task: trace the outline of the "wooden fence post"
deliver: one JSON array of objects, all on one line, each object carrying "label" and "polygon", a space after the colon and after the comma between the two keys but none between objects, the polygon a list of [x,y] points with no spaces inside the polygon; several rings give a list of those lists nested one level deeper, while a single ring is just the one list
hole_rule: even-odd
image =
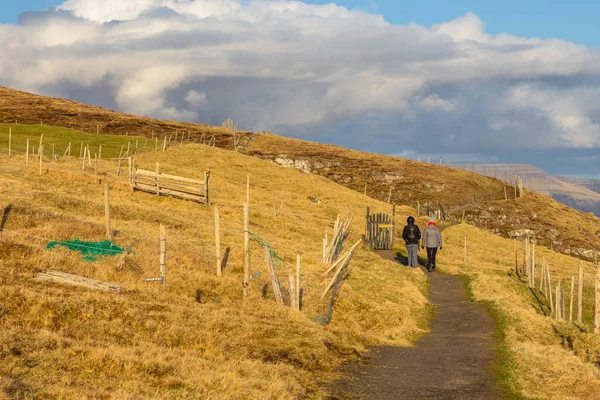
[{"label": "wooden fence post", "polygon": [[102,157],[102,145],[99,145],[98,158],[99,159],[103,158]]},{"label": "wooden fence post", "polygon": [[83,171],[85,171],[85,165],[86,159],[87,147],[85,147],[83,153],[82,172]]},{"label": "wooden fence post", "polygon": [[584,267],[582,262],[580,262],[579,270],[578,289],[578,302],[577,319],[577,323],[582,324],[583,308],[583,294],[584,272]]},{"label": "wooden fence post", "polygon": [[38,153],[39,154],[41,154],[41,149],[43,145],[43,132],[40,136],[39,148]]},{"label": "wooden fence post", "polygon": [[167,265],[166,256],[166,232],[165,228],[161,223],[160,228],[160,256],[159,260],[160,266],[160,274],[161,280],[163,287],[166,286]]},{"label": "wooden fence post", "polygon": [[296,283],[295,287],[296,291],[296,302],[297,310],[300,311],[301,309],[301,291],[300,276],[301,260],[300,255],[297,255],[296,276]]},{"label": "wooden fence post", "polygon": [[40,148],[39,153],[39,175],[42,175],[42,165],[44,149],[43,144]]},{"label": "wooden fence post", "polygon": [[88,166],[90,167],[92,166],[91,159],[91,151],[89,145],[89,144],[85,147],[87,147]]},{"label": "wooden fence post", "polygon": [[216,259],[216,264],[217,276],[220,277],[222,276],[221,252],[220,235],[220,216],[218,207],[215,206],[214,209],[215,231],[215,237]]},{"label": "wooden fence post", "polygon": [[28,167],[29,161],[29,137],[26,141],[26,167]]},{"label": "wooden fence post", "polygon": [[80,147],[79,159],[80,158],[81,158],[83,154],[83,148],[84,150],[83,142],[81,142]]},{"label": "wooden fence post", "polygon": [[68,148],[68,156],[71,157],[71,146],[72,142],[70,140]]},{"label": "wooden fence post", "polygon": [[167,138],[165,135],[163,145],[163,152],[166,152],[167,142]]},{"label": "wooden fence post", "polygon": [[250,201],[250,177],[251,176],[247,175],[246,196],[246,201],[249,205]]},{"label": "wooden fence post", "polygon": [[561,313],[560,299],[561,289],[561,283],[559,279],[555,288],[555,319],[560,319]]},{"label": "wooden fence post", "polygon": [[244,265],[243,292],[244,297],[247,297],[249,293],[250,267],[250,251],[249,247],[250,245],[249,222],[249,204],[245,202],[243,211],[244,225],[244,249],[243,247]]},{"label": "wooden fence post", "polygon": [[396,226],[395,220],[396,212],[396,204],[394,203],[392,207],[392,211],[391,232],[391,240],[390,249],[394,246],[395,242]]},{"label": "wooden fence post", "polygon": [[600,333],[600,266],[596,267],[595,291],[595,299],[594,320],[594,333]]},{"label": "wooden fence post", "polygon": [[12,156],[12,127],[9,127],[9,138],[8,151],[8,155],[10,159]]},{"label": "wooden fence post", "polygon": [[105,218],[106,236],[108,240],[112,239],[111,233],[110,222],[110,204],[109,185],[105,183],[104,189],[104,193],[105,213]]},{"label": "wooden fence post", "polygon": [[133,184],[133,173],[132,156],[128,157],[128,177],[129,185],[132,186]]},{"label": "wooden fence post", "polygon": [[545,258],[543,258],[542,265],[542,270],[539,283],[540,290],[546,297],[545,284],[545,273],[546,267]]},{"label": "wooden fence post", "polygon": [[548,297],[549,305],[550,303],[551,312],[554,313],[554,306],[552,288],[552,282],[549,269],[549,266],[546,267],[547,279]]},{"label": "wooden fence post", "polygon": [[205,171],[205,204],[208,205],[210,204],[210,188],[209,184],[210,178],[210,171]]},{"label": "wooden fence post", "polygon": [[574,275],[571,279],[571,283],[570,300],[570,305],[569,322],[573,323],[573,315],[574,295],[574,289],[575,283],[575,279]]},{"label": "wooden fence post", "polygon": [[532,244],[531,263],[531,286],[534,290],[535,288],[535,251],[536,245],[534,244],[536,243]]}]

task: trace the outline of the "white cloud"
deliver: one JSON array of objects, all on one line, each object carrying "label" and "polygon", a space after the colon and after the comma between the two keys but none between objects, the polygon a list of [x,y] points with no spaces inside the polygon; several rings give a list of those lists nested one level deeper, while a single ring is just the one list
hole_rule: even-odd
[{"label": "white cloud", "polygon": [[431,94],[426,97],[420,101],[420,105],[424,110],[431,111],[440,111],[449,112],[455,110],[455,105],[450,101],[442,99],[439,95],[435,94]]},{"label": "white cloud", "polygon": [[[297,1],[235,0],[67,0],[56,10],[23,14],[20,25],[0,25],[0,84],[43,93],[66,95],[77,92],[77,99],[94,103],[98,90],[112,98],[110,105],[127,112],[164,118],[187,119],[219,124],[229,116],[240,121],[241,128],[313,136],[319,131],[338,143],[375,143],[380,151],[393,152],[393,147],[413,149],[420,154],[436,146],[450,152],[476,152],[519,147],[544,148],[585,148],[599,146],[600,91],[600,53],[566,41],[486,34],[484,22],[473,13],[432,27],[391,25],[378,15],[330,4],[320,6]],[[427,143],[419,140],[426,131]]]}]

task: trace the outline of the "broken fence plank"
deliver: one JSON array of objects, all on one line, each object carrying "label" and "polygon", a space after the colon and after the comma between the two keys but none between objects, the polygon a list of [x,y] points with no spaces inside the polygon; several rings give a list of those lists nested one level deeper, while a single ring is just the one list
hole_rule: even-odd
[{"label": "broken fence plank", "polygon": [[40,281],[59,283],[92,289],[116,293],[121,293],[125,291],[124,287],[117,284],[93,279],[57,271],[50,270],[44,273],[37,273],[35,280]]}]

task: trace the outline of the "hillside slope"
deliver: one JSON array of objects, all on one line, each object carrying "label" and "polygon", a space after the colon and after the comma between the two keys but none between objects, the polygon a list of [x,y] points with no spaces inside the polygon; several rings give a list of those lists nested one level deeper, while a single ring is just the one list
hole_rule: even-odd
[{"label": "hillside slope", "polygon": [[[360,217],[367,204],[375,211],[389,211],[389,206],[317,176],[310,176],[227,150],[191,144],[138,155],[134,161],[139,168],[153,169],[158,161],[163,172],[201,179],[210,169],[212,204],[220,208],[222,251],[226,258],[223,278],[215,276],[213,207],[130,190],[125,170],[117,177],[117,161],[102,159],[98,165],[98,179],[110,185],[112,235],[119,246],[132,245],[132,251],[119,268],[118,257],[105,257],[95,262],[85,262],[81,255],[63,248],[47,249],[49,241],[73,240],[100,241],[105,240],[103,186],[97,183],[93,166],[82,173],[82,160],[72,157],[44,158],[41,176],[36,162],[25,168],[25,156],[0,154],[0,209],[2,213],[0,239],[0,398],[203,398],[208,399],[323,398],[322,383],[335,377],[336,368],[343,360],[363,353],[368,345],[409,345],[422,328],[427,312],[425,275],[420,271],[406,269],[382,260],[366,249],[359,248],[352,261],[350,277],[342,284],[333,309],[331,324],[323,327],[312,320],[329,312],[329,300],[320,296],[329,279],[321,266],[323,231],[332,229],[337,213],[345,214],[352,208]],[[295,268],[297,255],[301,256],[303,311],[299,312],[275,303],[261,242],[266,243],[284,260],[276,267],[286,300],[288,276]],[[35,273],[51,269],[124,285],[128,292],[117,294],[34,281]],[[250,230],[258,239],[251,244],[252,279],[249,298],[242,301],[242,204],[246,198],[246,178],[250,176]],[[167,288],[142,279],[159,276],[158,225],[165,224],[167,235]],[[364,230],[363,218],[355,217],[348,242],[355,242]],[[49,147],[60,136],[60,129],[48,127],[44,139]],[[106,136],[104,151],[114,154],[122,145]],[[411,211],[407,208],[397,208],[400,221]],[[310,201],[309,196],[321,199],[320,203]],[[78,134],[66,128],[64,134]]]},{"label": "hillside slope", "polygon": [[[37,95],[0,86],[0,122],[6,123],[39,124],[71,128],[90,133],[105,133],[117,135],[136,135],[150,138],[157,137],[161,139],[177,132],[180,139],[183,133],[194,142],[208,141],[214,134],[218,147],[233,149],[233,141],[231,132],[222,128],[202,124],[172,121],[166,121],[126,114],[80,103],[71,100]],[[239,132],[243,137],[242,144],[246,142],[250,132]]]},{"label": "hillside slope", "polygon": [[436,210],[439,203],[447,210],[450,218],[460,219],[505,237],[524,239],[527,235],[537,242],[562,252],[593,260],[594,252],[600,249],[600,219],[564,205],[544,195],[528,190],[522,198],[514,199],[514,188],[499,179],[484,176],[480,174],[451,167],[435,165],[393,157],[356,151],[334,146],[265,134],[254,137],[247,148],[245,153],[282,165],[324,176],[359,192],[365,191],[369,196],[386,201],[391,191],[391,201],[416,207],[420,203],[422,213],[427,211],[425,204]]}]

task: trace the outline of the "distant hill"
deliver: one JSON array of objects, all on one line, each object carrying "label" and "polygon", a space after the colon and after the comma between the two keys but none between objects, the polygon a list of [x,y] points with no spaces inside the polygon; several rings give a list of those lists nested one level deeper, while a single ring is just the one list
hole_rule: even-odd
[{"label": "distant hill", "polygon": [[455,167],[487,176],[496,177],[512,184],[515,176],[522,176],[524,187],[547,195],[560,202],[576,209],[586,212],[591,212],[600,217],[600,192],[594,191],[592,188],[600,189],[600,181],[594,180],[563,177],[552,177],[540,169],[532,165],[524,164],[455,164]]},{"label": "distant hill", "polygon": [[554,177],[564,182],[581,186],[585,187],[597,193],[600,193],[600,179],[594,179],[580,178],[561,176]]}]

